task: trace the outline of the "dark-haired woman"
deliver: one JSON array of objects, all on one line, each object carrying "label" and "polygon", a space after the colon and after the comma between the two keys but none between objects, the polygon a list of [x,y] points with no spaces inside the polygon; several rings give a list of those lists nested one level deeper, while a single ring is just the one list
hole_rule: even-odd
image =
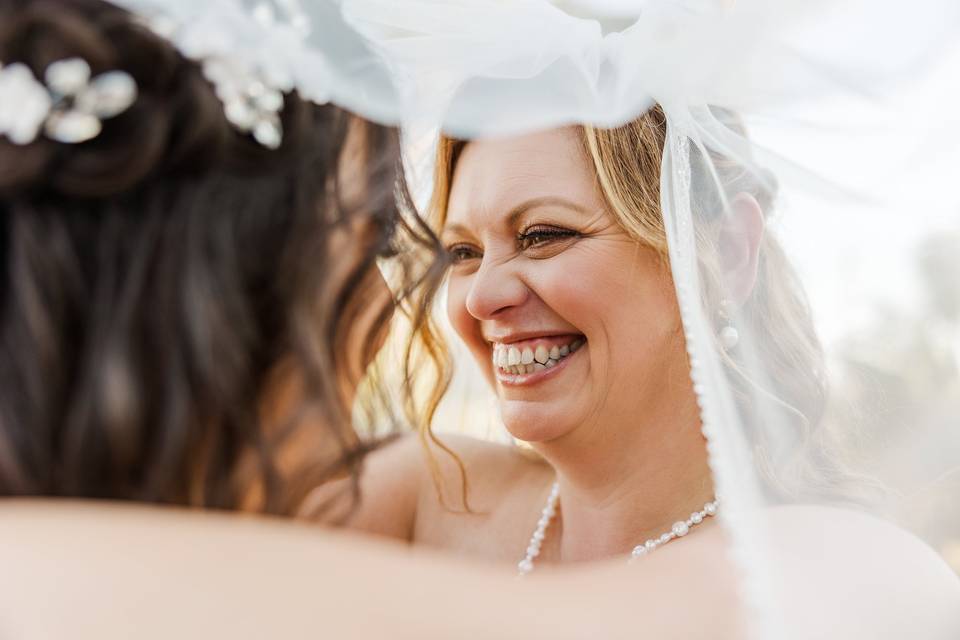
[{"label": "dark-haired woman", "polygon": [[[290,92],[254,126],[276,125],[277,140],[238,129],[206,65],[183,57],[172,44],[125,11],[101,0],[42,1],[0,1],[0,59],[9,97],[48,91],[48,113],[27,141],[10,130],[0,144],[0,495],[84,497],[292,514],[308,489],[331,475],[349,472],[359,463],[363,449],[348,421],[354,389],[376,347],[392,311],[392,300],[376,261],[401,241],[433,251],[433,236],[402,221],[394,196],[399,154],[396,133],[331,105],[317,106]],[[122,107],[116,114],[88,113],[89,93],[99,86]]]}]

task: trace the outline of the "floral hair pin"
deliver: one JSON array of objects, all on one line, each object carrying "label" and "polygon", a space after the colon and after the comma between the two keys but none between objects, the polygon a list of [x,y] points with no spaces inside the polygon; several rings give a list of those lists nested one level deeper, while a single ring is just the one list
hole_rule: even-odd
[{"label": "floral hair pin", "polygon": [[4,136],[17,145],[31,144],[42,131],[50,139],[67,144],[77,144],[96,138],[102,130],[102,122],[126,112],[135,101],[138,93],[135,81],[127,72],[116,70],[103,73],[93,77],[89,64],[81,58],[71,58],[51,63],[45,71],[43,83],[36,79],[29,67],[20,62],[0,67],[0,136]]},{"label": "floral hair pin", "polygon": [[[140,15],[138,21],[157,35],[175,44],[182,55],[200,63],[205,78],[213,87],[223,106],[225,116],[234,128],[253,137],[256,142],[269,149],[280,148],[283,138],[283,130],[280,116],[284,107],[284,97],[280,82],[270,78],[258,61],[243,53],[244,49],[235,42],[235,36],[219,21],[211,21],[208,14],[198,13],[194,20],[179,22],[161,12],[150,15]],[[243,26],[245,34],[255,39],[258,34],[250,29],[273,27],[277,17],[267,4],[260,4],[252,15],[252,22],[235,17],[229,24]]]},{"label": "floral hair pin", "polygon": [[263,146],[269,149],[278,149],[282,142],[283,132],[280,115],[284,105],[284,97],[280,91],[270,88],[253,71],[225,58],[211,58],[203,62],[203,72],[208,81],[214,86],[216,94],[223,104],[225,115],[230,123],[239,130],[250,135]]}]

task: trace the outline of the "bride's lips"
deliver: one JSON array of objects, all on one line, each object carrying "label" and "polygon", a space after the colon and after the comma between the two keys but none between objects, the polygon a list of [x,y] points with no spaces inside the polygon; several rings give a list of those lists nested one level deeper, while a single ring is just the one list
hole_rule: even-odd
[{"label": "bride's lips", "polygon": [[541,337],[508,343],[494,343],[492,351],[493,368],[496,379],[505,386],[530,386],[558,375],[586,342],[585,337],[578,334],[570,335]]}]

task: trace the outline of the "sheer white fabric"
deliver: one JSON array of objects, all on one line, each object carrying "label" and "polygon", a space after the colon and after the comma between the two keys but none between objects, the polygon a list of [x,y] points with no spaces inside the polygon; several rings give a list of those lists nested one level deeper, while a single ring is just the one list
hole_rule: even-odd
[{"label": "sheer white fabric", "polygon": [[869,95],[877,91],[877,84],[907,77],[955,36],[958,8],[945,0],[925,0],[908,8],[898,3],[801,1],[721,0],[652,0],[633,2],[549,2],[545,0],[343,0],[344,14],[350,23],[372,38],[392,61],[406,93],[417,93],[411,112],[441,111],[444,130],[454,135],[507,134],[566,123],[619,124],[657,102],[673,110],[685,105],[711,104],[734,109],[755,109],[780,104],[796,105],[829,92]]},{"label": "sheer white fabric", "polygon": [[113,0],[116,4],[129,10],[149,23],[159,24],[185,56],[196,59],[222,56],[255,69],[273,88],[288,91],[295,89],[306,99],[322,104],[332,102],[380,123],[395,123],[401,110],[393,78],[382,56],[370,48],[367,41],[345,23],[338,0],[202,0]]}]

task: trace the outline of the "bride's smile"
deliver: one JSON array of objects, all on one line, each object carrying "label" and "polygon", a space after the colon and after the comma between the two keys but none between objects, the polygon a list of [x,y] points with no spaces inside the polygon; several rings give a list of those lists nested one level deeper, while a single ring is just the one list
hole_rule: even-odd
[{"label": "bride's smile", "polygon": [[493,343],[492,363],[498,381],[505,385],[529,385],[550,379],[566,367],[574,353],[578,351],[585,343],[583,336],[565,336],[545,335],[540,337],[528,338],[514,337],[515,343],[508,340]]}]

